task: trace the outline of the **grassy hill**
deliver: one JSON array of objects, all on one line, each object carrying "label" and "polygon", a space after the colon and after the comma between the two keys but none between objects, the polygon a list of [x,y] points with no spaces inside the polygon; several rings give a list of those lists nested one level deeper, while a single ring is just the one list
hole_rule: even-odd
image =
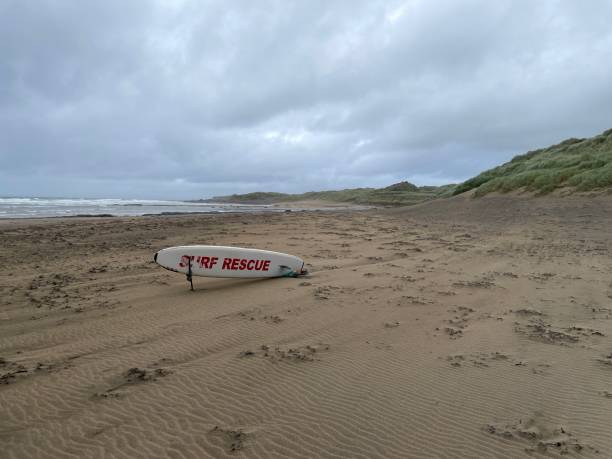
[{"label": "grassy hill", "polygon": [[515,157],[509,162],[495,168],[483,172],[477,176],[459,185],[454,189],[453,194],[458,194],[475,189],[475,196],[481,196],[491,192],[508,192],[521,189],[539,194],[545,194],[559,188],[570,187],[578,191],[585,191],[612,187],[612,128],[599,135],[588,139],[569,139],[550,147],[533,151]]},{"label": "grassy hill", "polygon": [[401,182],[385,188],[361,188],[330,191],[310,192],[299,194],[290,194],[270,192],[257,192],[245,194],[215,197],[206,201],[213,202],[238,203],[249,204],[270,204],[280,202],[291,202],[307,200],[320,200],[334,202],[367,205],[401,206],[417,204],[426,200],[434,199],[443,195],[449,196],[452,192],[454,185],[448,185],[440,187],[428,186],[418,187],[408,182]]}]

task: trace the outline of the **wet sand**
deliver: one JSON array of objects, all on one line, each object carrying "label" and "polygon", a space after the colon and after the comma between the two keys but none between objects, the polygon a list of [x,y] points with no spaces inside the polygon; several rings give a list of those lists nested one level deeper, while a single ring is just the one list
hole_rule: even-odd
[{"label": "wet sand", "polygon": [[[495,197],[473,200],[460,197],[404,209],[355,211],[297,212],[273,214],[0,221],[0,457],[360,457],[500,457],[612,457],[612,201],[608,198],[545,198]],[[211,244],[248,246],[297,254],[306,260],[312,273],[307,278],[246,281],[196,278],[193,293],[183,277],[154,265],[151,255],[160,248],[183,244]]]}]

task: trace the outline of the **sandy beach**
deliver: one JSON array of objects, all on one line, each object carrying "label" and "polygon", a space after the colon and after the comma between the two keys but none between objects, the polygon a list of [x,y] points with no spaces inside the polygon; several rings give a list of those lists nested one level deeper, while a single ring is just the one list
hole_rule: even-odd
[{"label": "sandy beach", "polygon": [[[336,210],[248,215],[198,215],[77,219],[0,220],[0,456],[10,458],[40,457],[255,458],[422,458],[612,457],[612,201],[608,197],[548,198],[493,196],[476,200],[461,196],[402,209]],[[193,293],[183,277],[153,264],[152,253],[164,247],[186,244],[236,245],[286,252],[303,257],[312,273],[308,277],[250,281],[196,278]]]}]

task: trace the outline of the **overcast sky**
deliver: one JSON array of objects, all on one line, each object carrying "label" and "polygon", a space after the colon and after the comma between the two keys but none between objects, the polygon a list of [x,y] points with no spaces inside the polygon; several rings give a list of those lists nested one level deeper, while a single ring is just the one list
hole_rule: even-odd
[{"label": "overcast sky", "polygon": [[517,154],[573,137],[590,137],[612,126],[612,1],[481,0],[339,1],[322,0],[164,1],[111,0],[87,1],[0,0],[0,196],[62,196],[158,198],[191,198],[260,190],[293,192],[363,186],[385,186],[405,179],[420,185],[462,181]]}]

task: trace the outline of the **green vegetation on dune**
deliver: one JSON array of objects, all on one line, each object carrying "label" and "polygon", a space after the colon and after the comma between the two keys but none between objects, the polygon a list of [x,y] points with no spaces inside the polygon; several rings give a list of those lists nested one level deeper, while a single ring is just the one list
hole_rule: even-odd
[{"label": "green vegetation on dune", "polygon": [[486,171],[456,187],[452,193],[456,195],[474,189],[474,196],[481,196],[491,192],[508,192],[521,189],[539,194],[545,194],[559,188],[571,187],[578,191],[587,191],[612,187],[612,128],[599,135],[589,139],[569,139],[547,148],[533,151],[517,156],[507,163]]},{"label": "green vegetation on dune", "polygon": [[270,192],[254,192],[246,194],[235,194],[228,196],[217,196],[207,201],[235,203],[247,203],[251,202],[256,203],[265,203],[280,202],[289,199],[290,195],[284,193]]},{"label": "green vegetation on dune", "polygon": [[378,189],[372,188],[361,188],[330,191],[310,192],[299,194],[289,194],[269,192],[256,192],[247,194],[215,197],[208,201],[215,202],[261,204],[268,204],[282,202],[292,202],[308,200],[320,200],[332,202],[367,205],[401,206],[417,204],[424,201],[451,194],[454,185],[448,185],[440,187],[427,186],[418,187],[408,182],[401,182],[385,188]]}]

